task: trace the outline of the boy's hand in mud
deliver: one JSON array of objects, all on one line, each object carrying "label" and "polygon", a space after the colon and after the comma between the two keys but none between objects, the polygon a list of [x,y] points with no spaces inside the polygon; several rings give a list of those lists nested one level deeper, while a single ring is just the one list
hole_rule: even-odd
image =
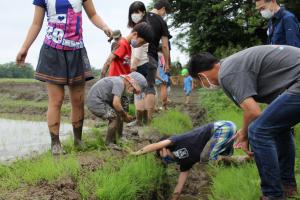
[{"label": "boy's hand in mud", "polygon": [[25,60],[27,56],[28,51],[24,49],[21,49],[16,58],[16,64],[21,66],[24,67],[25,65]]},{"label": "boy's hand in mud", "polygon": [[249,143],[248,139],[247,134],[243,133],[242,129],[241,131],[240,129],[236,134],[233,139],[235,140],[234,147],[234,148],[238,149],[242,149],[249,157],[252,157],[253,155],[253,151],[252,153],[249,149]]},{"label": "boy's hand in mud", "polygon": [[126,114],[124,118],[124,121],[127,123],[132,122],[135,118],[135,117],[128,114]]}]

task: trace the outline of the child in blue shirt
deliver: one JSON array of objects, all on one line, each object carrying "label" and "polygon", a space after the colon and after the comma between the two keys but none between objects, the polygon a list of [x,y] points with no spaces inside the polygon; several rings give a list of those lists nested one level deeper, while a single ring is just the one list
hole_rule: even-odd
[{"label": "child in blue shirt", "polygon": [[188,70],[187,69],[183,69],[181,72],[181,75],[184,76],[184,84],[185,100],[185,104],[189,104],[190,102],[190,97],[193,87],[193,79],[189,74]]},{"label": "child in blue shirt", "polygon": [[168,98],[167,91],[167,85],[169,81],[169,76],[166,74],[165,69],[165,62],[164,57],[162,51],[162,45],[159,45],[158,52],[159,59],[157,72],[156,79],[156,84],[160,89],[160,97],[162,105],[162,109],[167,110],[167,102]]}]

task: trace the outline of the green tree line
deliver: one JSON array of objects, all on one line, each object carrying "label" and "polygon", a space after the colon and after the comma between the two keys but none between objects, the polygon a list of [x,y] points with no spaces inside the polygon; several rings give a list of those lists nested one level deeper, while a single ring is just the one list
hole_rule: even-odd
[{"label": "green tree line", "polygon": [[[13,62],[9,62],[11,63],[1,64],[0,65],[0,78],[27,78],[29,79],[34,78],[34,71],[35,73],[33,66],[30,64],[25,64],[25,66],[21,66],[23,67],[17,65]],[[101,70],[96,68],[92,67],[92,71],[95,77],[99,77],[101,73]]]},{"label": "green tree line", "polygon": [[30,64],[26,64],[25,66],[21,67],[12,62],[4,64],[0,64],[0,78],[32,78],[34,77],[34,73],[33,66]]}]

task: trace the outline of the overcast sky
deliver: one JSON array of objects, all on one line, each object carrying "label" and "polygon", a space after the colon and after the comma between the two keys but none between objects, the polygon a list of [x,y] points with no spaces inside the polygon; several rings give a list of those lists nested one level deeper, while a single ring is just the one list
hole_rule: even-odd
[{"label": "overcast sky", "polygon": [[[14,61],[17,54],[24,40],[32,21],[34,11],[34,7],[32,4],[32,0],[20,0],[14,1],[14,4],[10,1],[1,0],[0,5],[0,21],[1,27],[0,36],[1,40],[0,57],[0,64],[8,62]],[[107,41],[107,39],[103,32],[92,25],[85,14],[83,14],[83,33],[85,45],[90,59],[91,65],[98,68],[102,67],[103,64],[110,51],[110,45]],[[122,31],[123,35],[127,35],[130,31],[127,27],[127,18],[129,5],[135,1],[131,0],[93,0],[98,13],[113,30],[118,29]],[[38,58],[38,54],[44,38],[46,30],[46,16],[45,19],[45,23],[37,39],[32,46],[27,57],[26,62],[32,63],[35,68]],[[174,46],[172,46],[172,60],[174,61],[178,59],[183,63],[187,62],[187,57]],[[144,0],[143,2],[148,5],[151,0]]]}]

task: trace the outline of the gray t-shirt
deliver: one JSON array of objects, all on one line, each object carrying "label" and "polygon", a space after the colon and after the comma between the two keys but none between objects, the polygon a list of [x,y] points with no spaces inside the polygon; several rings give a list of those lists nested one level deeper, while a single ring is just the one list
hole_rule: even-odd
[{"label": "gray t-shirt", "polygon": [[264,103],[270,103],[281,94],[286,91],[295,94],[300,95],[300,48],[297,48],[289,46],[266,45],[264,46],[258,46],[247,49],[237,53],[221,61],[221,67],[219,75],[219,82],[227,95],[239,106],[247,97],[253,97],[257,102]]},{"label": "gray t-shirt", "polygon": [[107,103],[110,105],[112,105],[113,100],[114,96],[118,96],[119,97],[123,96],[124,90],[125,92],[125,87],[124,82],[122,77],[107,77],[100,80],[95,84],[93,85],[88,94],[87,98],[89,102],[97,101],[96,102],[102,101]]}]

